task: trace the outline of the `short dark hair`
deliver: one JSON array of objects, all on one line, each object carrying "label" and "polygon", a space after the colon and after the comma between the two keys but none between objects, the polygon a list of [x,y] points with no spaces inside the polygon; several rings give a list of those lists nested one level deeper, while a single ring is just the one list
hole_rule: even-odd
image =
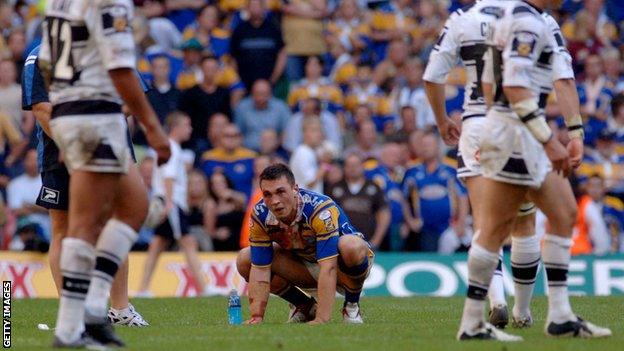
[{"label": "short dark hair", "polygon": [[295,184],[295,180],[294,175],[288,166],[282,163],[278,163],[271,165],[264,169],[260,175],[259,179],[261,183],[264,180],[270,181],[277,180],[283,177],[285,177],[290,184],[293,185]]},{"label": "short dark hair", "polygon": [[611,106],[612,114],[614,115],[618,114],[618,110],[623,107],[624,107],[624,95],[622,94],[617,94],[611,101]]},{"label": "short dark hair", "polygon": [[212,60],[218,63],[219,61],[217,57],[209,50],[206,50],[202,52],[202,55],[200,60],[200,64],[203,65],[205,61]]}]

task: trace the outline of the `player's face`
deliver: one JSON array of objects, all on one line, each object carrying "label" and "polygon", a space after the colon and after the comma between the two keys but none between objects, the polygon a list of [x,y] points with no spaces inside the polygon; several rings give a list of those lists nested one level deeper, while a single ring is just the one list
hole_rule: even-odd
[{"label": "player's face", "polygon": [[275,180],[263,180],[260,185],[265,203],[271,212],[280,220],[284,221],[293,218],[293,214],[296,214],[297,208],[298,187],[294,184],[290,184],[286,177],[282,177]]}]

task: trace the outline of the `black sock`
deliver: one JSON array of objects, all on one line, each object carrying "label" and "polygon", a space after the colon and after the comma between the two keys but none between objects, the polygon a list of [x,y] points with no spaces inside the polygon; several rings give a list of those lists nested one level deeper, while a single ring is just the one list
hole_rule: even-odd
[{"label": "black sock", "polygon": [[311,297],[294,285],[290,285],[277,295],[279,296],[288,302],[296,306],[304,305],[309,303],[312,301],[312,297]]}]

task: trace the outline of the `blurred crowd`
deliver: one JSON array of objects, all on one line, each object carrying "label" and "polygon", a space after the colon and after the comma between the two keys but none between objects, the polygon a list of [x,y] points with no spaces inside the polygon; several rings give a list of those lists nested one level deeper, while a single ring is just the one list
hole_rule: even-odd
[{"label": "blurred crowd", "polygon": [[[203,250],[231,251],[247,245],[246,225],[253,203],[262,197],[256,179],[263,168],[276,161],[290,164],[299,185],[332,196],[377,249],[389,251],[423,251],[449,253],[468,247],[472,230],[467,193],[455,175],[455,152],[441,143],[423,87],[422,75],[430,52],[449,13],[472,3],[468,0],[137,0],[133,26],[137,52],[137,70],[149,86],[148,97],[162,123],[172,112],[189,115],[193,131],[183,146],[189,174],[188,187],[191,227]],[[559,20],[574,62],[586,131],[585,162],[571,178],[579,200],[575,249],[576,254],[624,252],[624,71],[622,61],[624,50],[624,2],[616,0],[566,0],[561,12],[552,13]],[[20,73],[30,51],[40,43],[43,0],[0,0],[0,190],[3,199],[1,248],[46,251],[51,229],[46,212],[34,204],[40,188],[33,115],[21,109]],[[463,100],[465,73],[460,66],[449,75],[446,94],[449,117],[459,119]],[[140,126],[130,123],[143,177],[149,187],[153,167]],[[552,127],[564,140],[567,135],[554,95],[549,97],[547,111]],[[135,249],[146,249],[153,233],[145,228]],[[540,221],[538,231],[548,225]]]}]

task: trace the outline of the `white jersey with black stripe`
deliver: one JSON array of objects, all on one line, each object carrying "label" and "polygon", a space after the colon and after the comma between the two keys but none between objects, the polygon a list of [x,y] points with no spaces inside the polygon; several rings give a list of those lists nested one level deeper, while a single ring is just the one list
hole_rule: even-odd
[{"label": "white jersey with black stripe", "polygon": [[547,48],[541,54],[538,60],[537,68],[538,72],[535,76],[536,85],[539,86],[540,91],[539,100],[539,108],[545,108],[548,96],[552,90],[554,81],[562,79],[574,79],[575,77],[572,65],[572,58],[566,47],[565,41],[561,32],[559,25],[552,16],[545,12],[542,15],[546,21],[547,29],[547,33],[552,41],[551,46]]},{"label": "white jersey with black stripe", "polygon": [[484,67],[483,56],[487,50],[486,39],[492,22],[502,17],[503,11],[501,5],[508,1],[500,0],[482,0],[472,5],[453,12],[448,19],[430,56],[424,75],[424,80],[435,83],[441,84],[445,83],[448,74],[458,63],[462,63],[466,70],[466,83],[462,118],[480,117],[485,116],[486,108],[481,85],[481,77]]},{"label": "white jersey with black stripe", "polygon": [[46,7],[42,45],[39,57],[44,73],[49,76],[50,101],[54,105],[70,102],[101,100],[120,104],[121,100],[109,76],[108,71],[120,68],[134,68],[136,63],[135,50],[130,22],[133,15],[133,4],[131,0],[48,0]]},{"label": "white jersey with black stripe", "polygon": [[554,38],[550,31],[547,20],[543,14],[543,11],[523,1],[504,2],[504,16],[491,24],[491,36],[486,40],[491,49],[486,56],[486,67],[484,71],[483,80],[494,84],[494,109],[514,118],[519,118],[511,109],[502,88],[506,86],[513,87],[523,87],[529,89],[537,100],[541,93],[552,90],[552,65],[546,63],[552,62]]}]

